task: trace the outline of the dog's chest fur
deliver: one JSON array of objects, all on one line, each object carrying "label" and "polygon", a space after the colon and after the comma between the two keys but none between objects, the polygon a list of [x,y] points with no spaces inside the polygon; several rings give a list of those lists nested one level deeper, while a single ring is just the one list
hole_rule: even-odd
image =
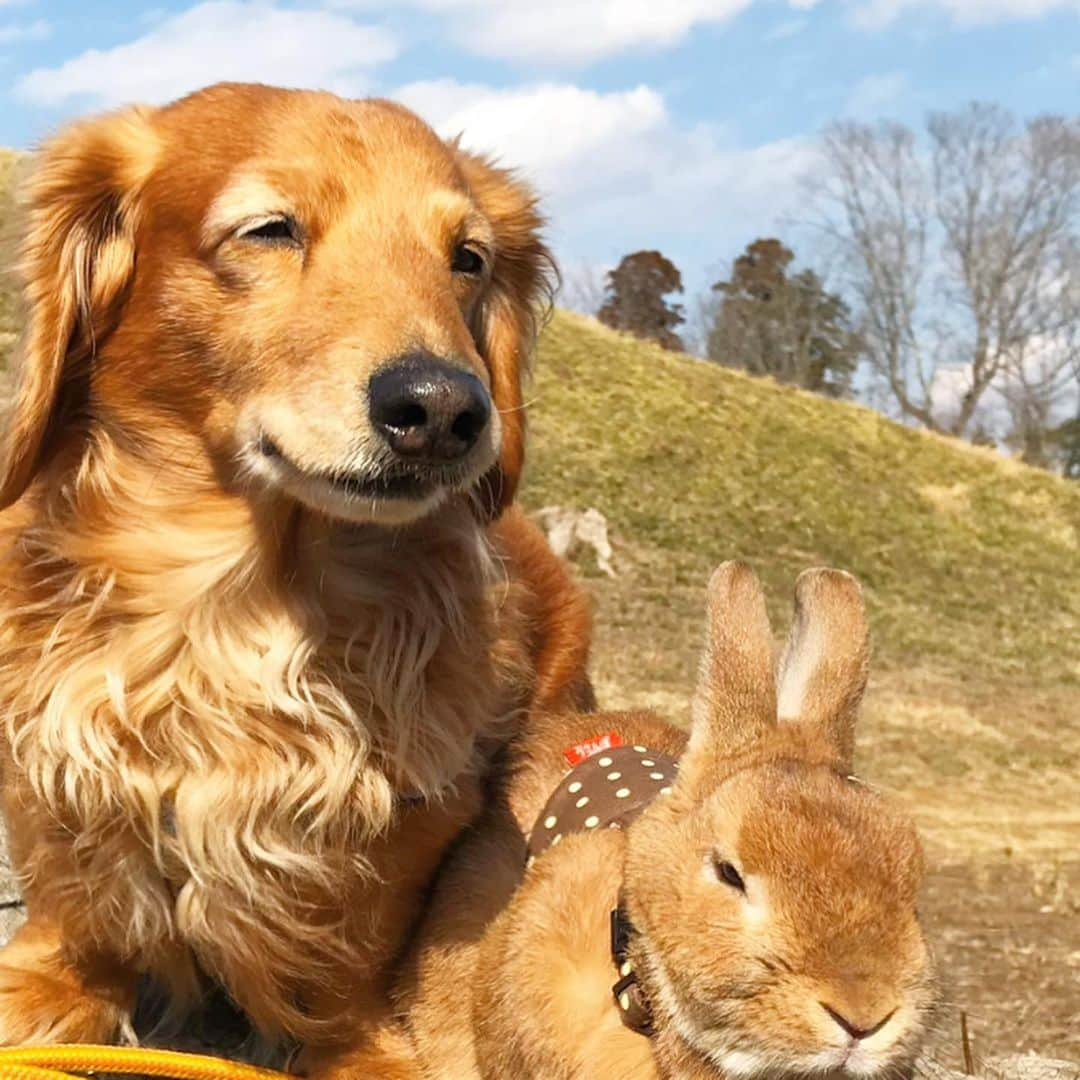
[{"label": "dog's chest fur", "polygon": [[288,1001],[344,963],[364,961],[350,946],[349,906],[386,871],[377,854],[403,814],[403,798],[440,798],[470,767],[476,739],[515,705],[518,656],[500,624],[514,604],[477,528],[465,517],[447,525],[396,537],[360,530],[298,529],[271,558],[251,545],[251,529],[193,529],[147,518],[128,539],[112,534],[98,547],[113,558],[82,560],[87,541],[47,530],[24,530],[8,550],[12,572],[0,606],[0,639],[11,660],[0,674],[0,692],[19,819],[32,821],[40,839],[22,844],[26,884],[59,916],[86,924],[91,936],[157,969],[181,970],[175,955],[191,948],[201,963],[228,983],[234,952],[263,955],[270,982],[260,996]]}]

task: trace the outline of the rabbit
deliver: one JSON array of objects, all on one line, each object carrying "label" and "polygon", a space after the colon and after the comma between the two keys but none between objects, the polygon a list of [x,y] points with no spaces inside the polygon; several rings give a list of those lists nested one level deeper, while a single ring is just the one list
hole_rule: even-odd
[{"label": "rabbit", "polygon": [[[898,807],[852,774],[855,721],[867,678],[868,636],[860,587],[846,572],[807,570],[797,582],[794,622],[776,675],[762,589],[747,565],[730,561],[715,571],[709,586],[707,639],[688,735],[648,712],[530,716],[510,751],[487,812],[446,865],[405,969],[398,998],[427,1076],[435,1080],[607,1080],[611,1078],[710,1080],[889,1080],[910,1075],[939,1000],[933,962],[915,907],[925,862],[914,825]],[[583,808],[570,799],[608,781],[632,812],[614,820],[598,796]],[[569,773],[564,751],[599,735],[602,748]]]}]

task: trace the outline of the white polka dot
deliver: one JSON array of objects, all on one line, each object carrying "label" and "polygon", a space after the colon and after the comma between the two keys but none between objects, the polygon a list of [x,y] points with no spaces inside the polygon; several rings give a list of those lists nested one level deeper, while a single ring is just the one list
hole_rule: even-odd
[{"label": "white polka dot", "polygon": [[648,749],[644,746],[635,745],[633,748],[634,751],[640,753],[646,753]]},{"label": "white polka dot", "polygon": [[616,798],[627,798],[630,794],[630,788],[619,788],[615,793]]},{"label": "white polka dot", "polygon": [[599,823],[599,818],[595,815],[587,818],[584,823],[585,827],[590,829],[596,827]]},{"label": "white polka dot", "polygon": [[562,834],[558,834],[553,837],[551,842],[551,846],[555,846],[560,842],[562,838]]},{"label": "white polka dot", "polygon": [[665,778],[663,772],[653,772],[649,774],[651,779],[659,781]]},{"label": "white polka dot", "polygon": [[588,796],[582,796],[576,803],[576,807],[580,809],[586,806],[590,801]]},{"label": "white polka dot", "polygon": [[630,1000],[629,993],[624,991],[619,998],[619,1006],[625,1011],[629,1010],[630,1006]]},{"label": "white polka dot", "polygon": [[655,766],[655,762],[650,759],[642,759],[641,763],[643,767],[648,767],[650,768]]},{"label": "white polka dot", "polygon": [[575,781],[569,785],[568,788],[569,793],[574,794],[581,790],[582,786],[582,782],[578,781]]},{"label": "white polka dot", "polygon": [[671,793],[672,789],[669,785],[660,790],[659,794],[664,795],[668,795]]},{"label": "white polka dot", "polygon": [[621,772],[613,771],[607,775],[607,780],[611,781],[615,781],[621,778]]},{"label": "white polka dot", "polygon": [[549,830],[553,828],[557,823],[557,817],[553,815],[546,817],[544,823],[544,827]]},{"label": "white polka dot", "polygon": [[612,764],[612,759],[606,756],[599,759],[598,762],[599,765],[606,768]]}]

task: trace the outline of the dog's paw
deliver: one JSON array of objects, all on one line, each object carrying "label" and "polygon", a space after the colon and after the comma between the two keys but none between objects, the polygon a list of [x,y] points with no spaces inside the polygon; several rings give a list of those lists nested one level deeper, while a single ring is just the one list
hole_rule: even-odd
[{"label": "dog's paw", "polygon": [[0,1046],[67,1043],[110,1043],[122,1040],[131,1027],[128,1013],[116,1003],[84,991],[50,975],[19,967],[0,965]]}]

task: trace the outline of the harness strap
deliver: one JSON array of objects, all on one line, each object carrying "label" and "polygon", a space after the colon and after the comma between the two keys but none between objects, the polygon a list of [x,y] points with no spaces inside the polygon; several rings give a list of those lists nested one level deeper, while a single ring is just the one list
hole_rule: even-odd
[{"label": "harness strap", "polygon": [[642,813],[658,795],[669,792],[679,765],[674,757],[642,746],[617,746],[593,754],[565,774],[538,817],[529,838],[528,855],[530,859],[537,857],[570,833],[596,831],[606,828],[623,828]]},{"label": "harness strap", "polygon": [[[670,755],[641,746],[611,745],[607,743],[579,761],[564,777],[545,805],[532,829],[527,848],[529,865],[549,848],[558,844],[567,834],[611,828],[624,828],[647,808],[657,796],[669,793],[678,771],[678,761]],[[628,956],[628,945],[634,929],[621,902],[610,914],[611,955],[619,977],[611,989],[622,1022],[630,1029],[646,1037],[655,1034],[651,1009]],[[578,760],[567,753],[568,760]]]},{"label": "harness strap", "polygon": [[612,986],[612,993],[623,1024],[637,1033],[650,1038],[655,1031],[651,1009],[645,994],[639,983],[628,956],[628,947],[633,928],[621,903],[610,912],[612,958],[621,978]]}]

